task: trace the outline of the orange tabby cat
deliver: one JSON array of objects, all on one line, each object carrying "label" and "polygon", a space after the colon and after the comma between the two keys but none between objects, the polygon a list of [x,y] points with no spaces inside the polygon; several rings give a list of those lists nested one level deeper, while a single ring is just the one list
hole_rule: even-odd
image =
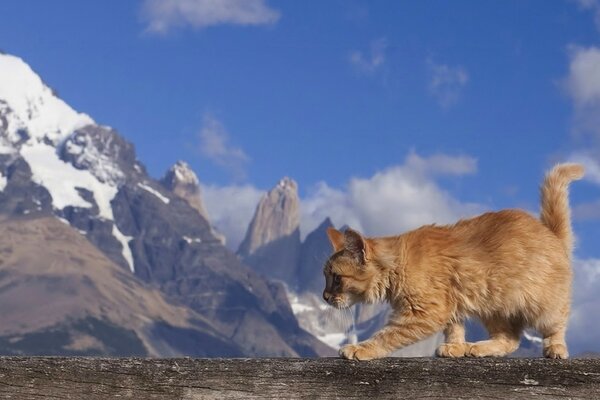
[{"label": "orange tabby cat", "polygon": [[[568,202],[568,183],[583,176],[583,167],[576,164],[559,164],[547,175],[541,190],[541,214],[540,220],[521,210],[506,210],[488,213],[447,226],[428,225],[395,237],[365,238],[351,228],[342,233],[332,228],[327,232],[335,252],[325,264],[326,287],[323,296],[328,303],[338,308],[348,307],[355,303],[389,301],[393,310],[387,325],[368,340],[342,347],[339,354],[344,358],[362,360],[383,357],[395,350],[420,340],[440,330],[444,330],[445,342],[438,349],[438,355],[445,357],[480,356],[505,356],[517,349],[523,329],[530,326],[543,334],[543,353],[548,358],[568,358],[565,336],[570,306],[572,272],[570,264],[573,243]],[[489,332],[490,339],[472,343],[466,343],[464,321],[470,317],[478,317]]]}]

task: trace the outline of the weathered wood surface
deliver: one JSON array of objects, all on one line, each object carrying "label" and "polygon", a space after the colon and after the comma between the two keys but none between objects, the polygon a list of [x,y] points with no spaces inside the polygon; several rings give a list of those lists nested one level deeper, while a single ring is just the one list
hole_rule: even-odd
[{"label": "weathered wood surface", "polygon": [[333,358],[313,359],[137,359],[0,357],[0,399],[83,399],[88,400],[122,398],[149,399],[348,399],[385,398],[408,399],[524,399],[534,398],[555,399],[600,399],[600,360],[576,359],[563,361],[539,359],[386,359],[367,362],[356,362]]}]

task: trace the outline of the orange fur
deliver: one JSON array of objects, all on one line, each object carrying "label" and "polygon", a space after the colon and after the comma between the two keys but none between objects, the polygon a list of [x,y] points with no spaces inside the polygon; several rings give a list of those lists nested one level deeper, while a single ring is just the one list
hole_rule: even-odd
[{"label": "orange fur", "polygon": [[[447,226],[428,225],[398,236],[377,238],[364,238],[357,231],[349,230],[343,234],[335,230],[328,232],[335,251],[324,266],[326,282],[324,299],[338,308],[348,307],[357,302],[389,302],[394,310],[386,326],[369,339],[360,343],[343,347],[339,354],[345,358],[363,360],[382,357],[397,349],[418,341],[438,331],[444,330],[445,342],[438,348],[438,355],[446,357],[475,356],[504,356],[518,349],[521,332],[526,327],[534,328],[543,335],[544,355],[551,358],[568,358],[565,336],[570,306],[572,273],[570,264],[572,241],[567,191],[569,182],[583,177],[583,167],[575,164],[559,164],[547,175],[541,190],[542,209],[540,220],[521,210],[506,210],[488,213]],[[490,339],[475,343],[465,343],[464,320],[470,317],[478,317],[489,331]]]}]

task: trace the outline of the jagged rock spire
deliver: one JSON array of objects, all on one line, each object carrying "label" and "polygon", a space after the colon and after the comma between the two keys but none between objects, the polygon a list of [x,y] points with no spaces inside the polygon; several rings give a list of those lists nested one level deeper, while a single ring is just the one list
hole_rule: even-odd
[{"label": "jagged rock spire", "polygon": [[281,279],[289,283],[292,279],[295,272],[300,245],[300,234],[299,230],[300,218],[300,203],[297,183],[286,176],[260,200],[253,218],[248,228],[245,238],[239,248],[238,253],[246,263],[252,266],[258,271],[268,277],[276,279]]},{"label": "jagged rock spire", "polygon": [[285,176],[273,189],[263,196],[258,205],[256,211],[247,231],[245,238],[239,248],[238,253],[243,257],[251,255],[258,249],[283,237],[290,235],[299,228],[300,218],[300,204],[297,191],[297,182]]}]

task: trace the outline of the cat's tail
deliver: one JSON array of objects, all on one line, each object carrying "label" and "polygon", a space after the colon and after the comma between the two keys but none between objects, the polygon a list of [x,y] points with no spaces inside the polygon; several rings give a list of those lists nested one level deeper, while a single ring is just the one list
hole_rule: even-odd
[{"label": "cat's tail", "polygon": [[540,218],[543,224],[547,226],[563,243],[569,255],[571,254],[573,247],[573,236],[571,227],[569,201],[568,200],[568,186],[571,181],[581,179],[584,174],[584,168],[581,164],[565,163],[556,165],[546,176],[541,188],[541,213]]}]

